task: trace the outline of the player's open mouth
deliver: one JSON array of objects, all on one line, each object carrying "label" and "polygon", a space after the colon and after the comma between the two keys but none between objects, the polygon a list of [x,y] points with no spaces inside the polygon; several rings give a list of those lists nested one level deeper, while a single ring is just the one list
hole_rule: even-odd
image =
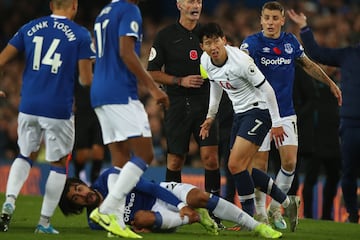
[{"label": "player's open mouth", "polygon": [[94,203],[97,199],[97,197],[95,193],[90,192],[87,194],[86,201],[89,203]]},{"label": "player's open mouth", "polygon": [[218,55],[218,51],[214,51],[212,52],[211,53],[212,57],[216,58],[217,56],[218,58],[219,53]]},{"label": "player's open mouth", "polygon": [[191,11],[190,14],[194,16],[199,16],[200,14],[200,12],[198,11]]}]

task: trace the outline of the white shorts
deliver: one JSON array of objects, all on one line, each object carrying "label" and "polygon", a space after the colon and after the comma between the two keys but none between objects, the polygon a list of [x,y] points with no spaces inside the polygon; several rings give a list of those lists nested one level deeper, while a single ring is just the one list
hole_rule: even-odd
[{"label": "white shorts", "polygon": [[[190,184],[173,182],[161,182],[160,185],[161,187],[165,188],[171,192],[179,199],[183,202],[186,203],[186,198],[188,194],[192,189],[196,188],[196,186]],[[160,212],[161,215],[166,216],[173,216],[178,218],[179,216],[179,211],[177,207],[163,201],[159,199],[157,199],[151,210],[155,212]]]},{"label": "white shorts", "polygon": [[[282,118],[281,123],[287,136],[288,137],[285,136],[284,140],[280,146],[291,145],[298,146],[298,140],[297,123],[297,119],[296,115],[293,115]],[[263,142],[258,151],[270,151],[271,140],[270,133],[270,131],[266,136]]]},{"label": "white shorts", "polygon": [[130,138],[135,137],[151,137],[151,131],[149,122],[147,114],[143,105],[139,100],[132,100],[130,99],[128,104],[119,104],[105,105],[95,108],[96,113],[100,123],[102,131],[103,141],[105,145],[110,143],[124,141]]},{"label": "white shorts", "polygon": [[74,145],[74,116],[67,120],[50,118],[26,114],[20,112],[18,118],[18,143],[21,154],[26,157],[29,157],[32,152],[36,152],[39,150],[42,140],[44,140],[45,146],[45,157],[47,161],[52,162],[57,161],[69,154],[72,150]]}]

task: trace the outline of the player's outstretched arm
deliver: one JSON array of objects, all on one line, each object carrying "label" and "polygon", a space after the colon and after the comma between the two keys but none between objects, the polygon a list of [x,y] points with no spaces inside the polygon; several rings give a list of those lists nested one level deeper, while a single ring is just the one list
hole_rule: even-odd
[{"label": "player's outstretched arm", "polygon": [[329,76],[325,73],[321,67],[306,56],[299,58],[298,61],[306,73],[308,74],[315,79],[329,86],[330,90],[333,94],[334,96],[337,100],[339,106],[343,105],[342,104],[342,93],[338,86],[333,82]]},{"label": "player's outstretched arm", "polygon": [[[322,69],[315,63],[306,56],[299,59],[298,59],[300,63],[303,68],[309,75],[318,80],[326,84],[330,87],[330,90],[338,101],[338,105],[341,106],[342,104],[342,95],[341,91],[338,87]],[[290,19],[296,23],[299,27],[300,28],[305,28],[307,25],[307,20],[306,16],[302,13],[297,13],[292,9],[287,11],[287,13]]]},{"label": "player's outstretched arm", "polygon": [[302,12],[298,14],[299,13],[297,13],[292,9],[291,9],[287,11],[287,13],[290,19],[296,23],[299,27],[299,28],[303,28],[307,26],[307,19],[306,17]]}]

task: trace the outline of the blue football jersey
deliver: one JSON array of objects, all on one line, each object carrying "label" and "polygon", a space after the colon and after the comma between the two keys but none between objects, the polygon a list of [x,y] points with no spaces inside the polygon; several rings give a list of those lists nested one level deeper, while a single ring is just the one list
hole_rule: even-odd
[{"label": "blue football jersey", "polygon": [[295,60],[303,56],[304,52],[303,48],[294,35],[290,33],[282,32],[279,38],[275,39],[268,38],[263,35],[263,31],[249,36],[244,40],[240,48],[247,51],[254,60],[256,64],[274,89],[276,96],[281,118],[295,114],[292,95],[293,89],[293,85],[295,74]]},{"label": "blue football jersey", "polygon": [[142,38],[142,19],[140,11],[137,5],[128,2],[124,0],[113,0],[111,3],[104,7],[96,19],[94,26],[95,42],[97,52],[95,65],[93,82],[91,88],[91,102],[93,107],[109,104],[124,104],[128,103],[129,98],[134,99],[138,99],[137,86],[137,80],[134,74],[129,71],[119,55],[119,38],[122,36],[130,36],[136,38],[136,42],[134,51],[140,56],[140,50]]},{"label": "blue football jersey", "polygon": [[[151,210],[157,198],[158,198],[171,205],[176,206],[181,202],[178,198],[166,189],[155,183],[145,179],[146,178],[141,177],[135,188],[131,190],[129,194],[127,195],[124,214],[124,223],[129,224],[134,218],[134,214],[139,210]],[[91,187],[101,193],[103,197],[107,196],[109,192],[108,185],[108,181],[109,175],[113,174],[117,174],[121,173],[119,168],[111,167],[102,173]],[[89,211],[88,214],[88,222],[90,227],[94,229],[99,227],[89,219]]]},{"label": "blue football jersey", "polygon": [[91,47],[92,42],[89,31],[70,20],[62,16],[52,15],[33,20],[21,27],[8,43],[13,46],[19,51],[25,53],[26,60],[26,64],[23,75],[21,94],[21,99],[19,111],[28,114],[60,119],[69,119],[71,115],[73,102],[75,74],[78,61],[84,59],[94,58],[95,54]]}]

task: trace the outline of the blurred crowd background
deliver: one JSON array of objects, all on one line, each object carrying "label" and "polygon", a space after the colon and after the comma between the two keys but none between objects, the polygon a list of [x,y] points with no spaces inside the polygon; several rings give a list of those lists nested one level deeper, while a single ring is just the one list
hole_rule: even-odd
[{"label": "blurred crowd background", "polygon": [[[309,24],[313,29],[319,44],[330,47],[340,47],[359,43],[360,37],[360,0],[290,0],[281,1],[287,9],[293,8],[298,12],[303,12],[307,15]],[[223,28],[227,36],[229,36],[234,45],[239,46],[244,38],[248,35],[261,30],[260,23],[260,14],[261,6],[267,1],[259,0],[204,0],[202,17],[200,22],[217,21]],[[0,74],[0,88],[7,93],[7,99],[0,99],[0,161],[13,159],[18,153],[17,142],[17,121],[18,107],[20,96],[21,76],[24,65],[23,57],[19,57],[6,66]],[[30,20],[50,13],[48,1],[40,0],[0,0],[0,49],[4,48],[10,38],[16,33],[17,29]],[[141,58],[145,67],[153,39],[158,30],[177,20],[178,12],[176,5],[176,0],[142,0],[139,5],[142,11],[144,22],[144,38]],[[163,135],[162,123],[163,117],[163,112],[140,87],[141,96],[148,112],[152,130],[156,156],[154,165],[165,165],[166,142]],[[79,0],[79,10],[75,21],[92,31],[95,18],[103,6],[109,2],[108,0]],[[300,152],[313,151],[316,132],[311,131],[303,141],[300,137]],[[193,141],[190,145],[190,150],[187,165],[196,167],[200,166],[197,146]],[[323,87],[313,84],[314,94],[311,95],[312,104],[319,104]],[[337,68],[322,66],[325,71],[337,82],[340,78],[340,74]],[[298,35],[299,30],[289,19],[285,26],[285,30]],[[298,109],[304,105],[304,101],[298,93],[295,103]],[[336,102],[333,102],[333,112],[327,112],[334,117],[338,118]],[[301,80],[307,76],[300,72],[297,75],[297,79]],[[311,119],[318,119],[313,111],[307,116]],[[299,109],[299,122],[303,118]],[[305,145],[310,145],[311,150],[307,150]],[[41,151],[38,160],[42,160]],[[314,124],[313,120],[310,124]]]}]

